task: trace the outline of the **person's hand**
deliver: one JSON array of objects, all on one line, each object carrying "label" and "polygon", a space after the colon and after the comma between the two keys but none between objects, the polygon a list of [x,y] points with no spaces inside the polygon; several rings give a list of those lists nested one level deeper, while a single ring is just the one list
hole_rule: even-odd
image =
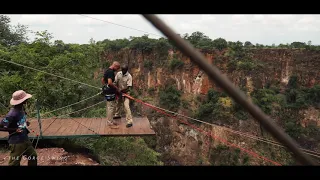
[{"label": "person's hand", "polygon": [[28,127],[30,124],[30,122],[28,121],[26,123]]}]

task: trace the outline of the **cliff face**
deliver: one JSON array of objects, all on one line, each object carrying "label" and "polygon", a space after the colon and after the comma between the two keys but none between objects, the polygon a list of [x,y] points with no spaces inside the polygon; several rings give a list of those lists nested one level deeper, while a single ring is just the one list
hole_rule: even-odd
[{"label": "cliff face", "polygon": [[296,50],[290,49],[276,49],[272,50],[268,49],[255,49],[257,50],[252,50],[253,58],[258,59],[261,61],[267,63],[262,73],[264,78],[264,82],[270,82],[274,81],[284,83],[282,84],[287,84],[290,76],[293,75],[298,75],[301,85],[307,87],[311,87],[316,84],[320,84],[320,72],[317,67],[320,67],[320,52],[315,52],[304,50],[294,49]]},{"label": "cliff face", "polygon": [[[208,90],[211,88],[222,90],[209,80],[206,74],[202,71],[187,57],[178,52],[169,51],[167,56],[160,57],[156,52],[148,53],[142,53],[127,49],[116,52],[106,52],[104,56],[105,61],[113,62],[115,59],[121,63],[128,63],[133,77],[133,84],[135,89],[139,92],[140,97],[144,98],[148,96],[153,99],[151,103],[157,103],[157,94],[162,86],[173,85],[183,92],[182,98],[188,101],[192,110],[197,109],[197,104],[193,101],[196,97],[207,94]],[[249,92],[270,85],[278,85],[282,90],[286,86],[291,75],[298,75],[300,86],[311,87],[320,83],[320,53],[305,50],[287,49],[250,49],[247,53],[252,59],[257,60],[262,64],[259,70],[246,72],[228,69],[228,62],[231,60],[226,51],[218,52],[209,52],[203,53],[210,63],[215,65],[225,74],[238,86],[246,87]],[[208,163],[209,159],[208,143],[212,146],[217,146],[218,141],[213,142],[206,136],[180,123],[173,119],[151,115],[151,111],[146,108],[141,108],[141,113],[148,116],[158,136],[158,150],[165,154],[169,154],[172,164],[181,164],[185,165],[204,164]],[[225,138],[242,147],[253,148],[257,142],[234,137],[219,127],[213,127],[201,124],[200,127],[217,136]],[[256,135],[260,133],[260,126],[252,120],[240,121],[233,126],[242,131],[249,132]],[[312,108],[303,111],[301,122],[302,126],[311,121],[320,126],[319,110]],[[174,59],[181,60],[184,64],[180,67],[174,69],[170,68],[170,62]],[[181,108],[178,112],[187,115],[191,115],[192,111]],[[151,97],[147,92],[151,89],[155,90],[155,95]],[[263,161],[252,161],[252,164],[261,164]],[[206,160],[200,157],[208,157]]]},{"label": "cliff face", "polygon": [[[202,71],[187,57],[178,52],[169,51],[167,60],[165,59],[157,59],[156,53],[145,54],[127,49],[116,52],[111,52],[105,53],[105,61],[119,60],[122,63],[128,63],[131,67],[130,71],[134,78],[134,83],[136,89],[146,90],[150,88],[158,87],[164,85],[168,82],[174,81],[178,89],[190,94],[206,94],[210,88],[217,88],[215,84],[210,81],[205,73]],[[317,67],[320,67],[320,53],[305,50],[293,49],[251,49],[249,52],[251,57],[258,60],[263,63],[263,67],[258,73],[252,74],[248,73],[243,76],[239,76],[239,71],[227,72],[226,65],[229,59],[225,56],[225,52],[213,52],[204,54],[209,63],[215,63],[215,59],[217,58],[221,59],[217,65],[223,73],[225,73],[237,86],[245,79],[247,86],[253,86],[253,88],[260,88],[264,86],[268,83],[279,83],[286,85],[291,75],[298,75],[301,86],[311,87],[316,84],[320,84],[320,72]],[[172,70],[168,67],[168,64],[172,58],[173,54],[176,54],[178,59],[182,60],[184,64],[183,68]],[[151,68],[145,66],[145,62],[152,62],[153,63]]]}]

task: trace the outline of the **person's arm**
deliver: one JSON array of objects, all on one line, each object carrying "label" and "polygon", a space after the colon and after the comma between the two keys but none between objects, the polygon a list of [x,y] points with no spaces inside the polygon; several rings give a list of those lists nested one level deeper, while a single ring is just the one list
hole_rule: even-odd
[{"label": "person's arm", "polygon": [[115,85],[112,81],[112,79],[110,78],[108,78],[108,86],[111,87],[115,88],[118,93],[120,92],[118,87],[116,86]]},{"label": "person's arm", "polygon": [[1,120],[0,123],[0,127],[3,128],[8,128],[10,123],[9,122],[10,119],[9,118],[5,118]]},{"label": "person's arm", "polygon": [[13,121],[16,119],[11,117],[7,117],[3,119],[0,122],[0,130],[3,131],[14,131],[21,132],[21,129],[19,128],[8,128],[12,126],[10,125],[18,122],[17,121]]},{"label": "person's arm", "polygon": [[113,83],[117,86],[118,84],[120,72],[118,72],[115,77],[115,79]]}]

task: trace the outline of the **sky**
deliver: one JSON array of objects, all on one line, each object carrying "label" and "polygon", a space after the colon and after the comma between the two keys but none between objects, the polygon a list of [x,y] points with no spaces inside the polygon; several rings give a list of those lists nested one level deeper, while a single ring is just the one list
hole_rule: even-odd
[{"label": "sky", "polygon": [[[166,15],[160,14],[159,17],[173,29],[176,33],[181,34],[189,33],[189,36],[193,32],[198,31],[202,32],[212,39],[223,38],[229,41],[249,41],[254,44],[258,43],[268,45],[277,44],[284,44],[296,41],[305,42],[311,41],[315,45],[320,45],[320,15],[291,15],[287,14],[283,15],[260,14],[238,15],[237,14],[223,15],[214,14]],[[62,40],[66,43],[79,43],[81,44],[88,43],[92,37],[95,41],[100,41],[106,39],[117,39],[128,38],[131,36],[141,36],[147,33],[118,26],[110,23],[113,23],[159,35],[149,35],[150,38],[158,38],[164,35],[154,27],[142,16],[138,14],[118,14],[114,15],[108,14],[86,14],[83,16],[79,14],[57,15],[58,14],[46,15],[39,14],[33,15],[14,15],[10,14],[11,24],[15,25],[19,23],[24,25],[28,25],[29,30],[38,31],[46,30],[53,34],[54,40]],[[100,20],[111,22],[109,23],[101,21]],[[34,38],[31,34],[29,38]],[[93,18],[85,17],[88,16]]]}]

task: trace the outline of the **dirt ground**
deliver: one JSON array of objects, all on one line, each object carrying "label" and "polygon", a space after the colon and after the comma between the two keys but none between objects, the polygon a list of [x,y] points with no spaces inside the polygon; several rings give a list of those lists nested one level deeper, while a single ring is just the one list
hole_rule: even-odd
[{"label": "dirt ground", "polygon": [[[96,166],[100,164],[87,156],[83,154],[66,152],[63,148],[44,148],[40,149],[36,149],[38,156],[38,166],[91,166],[93,165]],[[0,166],[7,166],[9,161],[9,156],[10,152],[6,152],[1,152],[0,155]],[[21,166],[26,166],[28,161],[26,157],[22,157],[21,164]]]}]

